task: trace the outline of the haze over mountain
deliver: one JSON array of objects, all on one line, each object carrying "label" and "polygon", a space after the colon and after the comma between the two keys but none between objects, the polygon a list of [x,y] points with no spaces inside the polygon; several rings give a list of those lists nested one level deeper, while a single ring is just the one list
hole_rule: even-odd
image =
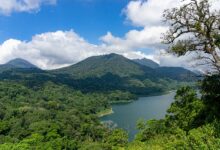
[{"label": "haze over mountain", "polygon": [[134,59],[132,60],[142,65],[152,68],[158,68],[159,66],[159,64],[155,62],[154,61],[149,59],[144,58],[142,59]]},{"label": "haze over mountain", "polygon": [[194,78],[196,78],[197,74],[191,71],[181,67],[157,67],[159,68],[155,68],[156,72],[161,75],[163,76],[161,77],[166,77],[176,80],[183,80],[185,79],[188,80],[186,79],[190,80]]}]

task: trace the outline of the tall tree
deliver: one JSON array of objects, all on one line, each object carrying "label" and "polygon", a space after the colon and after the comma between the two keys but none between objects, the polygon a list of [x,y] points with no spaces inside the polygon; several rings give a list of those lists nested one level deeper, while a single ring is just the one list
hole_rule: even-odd
[{"label": "tall tree", "polygon": [[220,72],[220,53],[219,55],[220,47],[220,11],[212,9],[210,0],[191,0],[188,2],[187,0],[183,0],[182,6],[175,8],[165,10],[163,16],[165,20],[170,26],[169,31],[163,35],[163,40],[165,44],[170,44],[170,51],[180,56],[185,54],[190,51],[203,52],[209,55],[201,55],[199,58],[208,59],[218,72]]}]

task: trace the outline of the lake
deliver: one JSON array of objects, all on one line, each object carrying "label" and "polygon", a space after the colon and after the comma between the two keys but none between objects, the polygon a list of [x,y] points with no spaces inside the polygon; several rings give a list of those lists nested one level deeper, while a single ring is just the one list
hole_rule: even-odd
[{"label": "lake", "polygon": [[151,119],[161,119],[165,117],[166,111],[174,100],[175,92],[170,92],[170,93],[163,95],[157,96],[141,97],[137,100],[133,102],[129,103],[119,104],[113,104],[112,106],[114,113],[100,118],[102,122],[103,121],[112,121],[118,126],[116,127],[122,128],[128,131],[129,135],[129,140],[132,140],[137,132],[136,127],[136,122],[140,119],[150,120]]}]

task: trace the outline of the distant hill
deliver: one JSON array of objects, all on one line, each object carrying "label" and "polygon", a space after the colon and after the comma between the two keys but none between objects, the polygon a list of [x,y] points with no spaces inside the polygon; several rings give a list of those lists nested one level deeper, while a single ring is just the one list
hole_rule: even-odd
[{"label": "distant hill", "polygon": [[11,70],[16,69],[39,69],[39,68],[29,62],[25,60],[20,58],[15,58],[17,59],[14,59],[6,63],[7,64],[0,65],[0,72]]},{"label": "distant hill", "polygon": [[196,77],[196,74],[186,69],[179,67],[159,67],[159,65],[151,60],[145,59],[141,59],[131,60],[120,55],[112,53],[114,54],[112,54],[97,56],[90,57],[76,64],[63,68],[50,71],[53,73],[60,74],[67,74],[71,76],[79,79],[91,77],[100,77],[110,73],[110,74],[125,78],[126,77],[143,78],[141,79],[147,78],[151,79],[164,78],[169,78],[175,80],[187,81],[192,80]]},{"label": "distant hill", "polygon": [[8,65],[9,65],[15,68],[39,68],[29,62],[25,60],[20,58],[15,58],[17,59],[14,59],[10,61],[7,63],[5,64]]},{"label": "distant hill", "polygon": [[160,77],[166,77],[170,78],[174,80],[188,81],[195,80],[197,77],[196,78],[197,74],[191,71],[181,67],[157,67],[159,68],[155,68],[156,72],[162,76]]},{"label": "distant hill", "polygon": [[142,65],[152,68],[158,68],[159,66],[159,64],[149,59],[144,58],[142,59],[133,59],[133,61]]},{"label": "distant hill", "polygon": [[83,92],[106,92],[118,90],[140,95],[149,95],[158,93],[162,93],[170,90],[177,89],[180,85],[191,84],[192,82],[197,80],[196,74],[186,69],[179,67],[160,67],[152,68],[148,66],[141,64],[117,54],[110,54],[106,55],[96,56],[90,57],[76,64],[72,65],[68,67],[48,71],[37,69],[37,67],[26,61],[21,59],[16,59],[9,62],[5,64],[0,66],[0,80],[14,80],[22,83],[31,88],[38,88],[48,82],[53,82],[53,83],[66,85],[74,89],[79,90]]},{"label": "distant hill", "polygon": [[74,65],[64,68],[58,69],[51,72],[57,73],[68,74],[69,74],[77,78],[96,77],[100,77],[108,73],[110,73],[114,75],[118,75],[120,77],[128,77],[137,75],[138,76],[143,76],[145,73],[146,68],[149,71],[153,71],[152,69],[148,67],[144,67],[141,65],[135,62],[120,55],[116,54],[108,54],[110,55],[106,55],[96,56],[90,57]]}]

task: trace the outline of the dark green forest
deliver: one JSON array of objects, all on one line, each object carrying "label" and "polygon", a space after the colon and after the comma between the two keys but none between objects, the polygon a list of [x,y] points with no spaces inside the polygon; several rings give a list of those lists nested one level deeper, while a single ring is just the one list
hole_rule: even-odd
[{"label": "dark green forest", "polygon": [[[178,67],[162,67],[151,61],[141,60],[134,61],[116,54],[90,57],[83,61],[71,66],[55,70],[42,70],[26,61],[19,59],[13,60],[6,64],[0,66],[0,150],[103,150],[204,150],[215,150],[220,149],[220,60],[219,52],[220,48],[219,26],[220,22],[219,11],[212,11],[210,1],[206,0],[190,0],[188,3],[176,8],[165,10],[163,16],[165,20],[170,26],[170,30],[163,37],[163,43],[169,44],[169,52],[181,56],[191,51],[202,52],[206,53],[212,61],[210,62],[213,67],[203,76],[194,73],[186,69]],[[137,123],[138,132],[132,141],[128,141],[128,133],[122,129],[116,128],[110,123],[104,123],[100,121],[99,116],[107,110],[111,109],[111,104],[121,102],[129,102],[136,99],[142,95],[150,95],[163,94],[171,90],[176,90],[175,99],[167,111],[165,118],[158,120],[139,120]],[[194,38],[178,39],[181,35],[188,34]]]},{"label": "dark green forest", "polygon": [[176,94],[174,103],[170,107],[167,112],[166,119],[145,121],[141,120],[136,124],[139,131],[134,141],[128,143],[128,133],[121,129],[111,128],[111,125],[103,124],[100,122],[97,114],[102,111],[111,107],[109,101],[125,98],[129,99],[134,98],[127,93],[123,93],[118,91],[103,94],[99,93],[90,93],[86,94],[72,89],[65,85],[59,85],[51,82],[47,82],[37,89],[32,89],[13,81],[0,81],[0,149],[9,150],[13,149],[17,150],[24,149],[121,149],[211,149],[220,149],[220,142],[219,117],[220,75],[214,75],[207,77],[200,83],[202,96],[198,96],[195,90],[189,87],[184,87],[179,89]]},{"label": "dark green forest", "polygon": [[[79,78],[72,75],[71,72],[63,72],[58,70],[52,71],[46,71],[33,67],[29,68],[24,66],[33,66],[23,61],[9,63],[13,65],[1,66],[3,69],[0,75],[0,149],[7,150],[46,149],[71,149],[93,150],[130,149],[173,149],[182,147],[195,149],[198,148],[207,148],[207,146],[214,148],[219,147],[216,143],[218,140],[217,128],[218,118],[218,106],[217,97],[211,102],[212,96],[219,96],[219,76],[208,77],[201,81],[205,77],[199,78],[193,73],[189,76],[187,70],[181,68],[163,67],[154,69],[145,67],[122,57],[114,54],[115,55],[95,57],[99,60],[104,58],[113,69],[112,71],[106,72],[104,66],[96,66],[103,75],[88,74],[90,77],[83,77]],[[129,102],[136,99],[141,95],[151,95],[162,94],[180,88],[176,95],[176,100],[171,106],[167,113],[166,118],[161,120],[140,121],[136,124],[139,132],[133,141],[128,141],[128,134],[125,130],[113,127],[112,123],[102,123],[98,117],[111,108],[111,104],[121,102]],[[144,75],[123,75],[117,74],[118,66],[113,68],[115,59],[117,59],[118,63],[122,61],[122,66],[125,74],[128,65],[123,65],[123,63],[132,63],[135,67],[144,69]],[[197,97],[195,87],[202,89],[202,98]],[[93,68],[86,68],[87,73],[93,72]],[[67,69],[71,71],[72,67]],[[183,87],[188,85],[192,87]],[[96,59],[92,61],[96,62]]]},{"label": "dark green forest", "polygon": [[[97,113],[110,107],[108,101],[112,97],[111,95],[97,94],[83,94],[79,91],[73,90],[63,85],[57,85],[51,82],[45,83],[42,87],[37,90],[32,90],[20,84],[8,81],[3,83],[3,80],[0,84],[0,139],[0,149],[77,149],[83,146],[85,142],[93,143],[94,142],[102,143],[108,147],[112,144],[125,144],[127,141],[127,134],[123,131],[118,129],[113,131],[101,124],[97,116]],[[118,136],[122,136],[124,138],[114,139]],[[121,140],[118,143],[117,140]]]}]

